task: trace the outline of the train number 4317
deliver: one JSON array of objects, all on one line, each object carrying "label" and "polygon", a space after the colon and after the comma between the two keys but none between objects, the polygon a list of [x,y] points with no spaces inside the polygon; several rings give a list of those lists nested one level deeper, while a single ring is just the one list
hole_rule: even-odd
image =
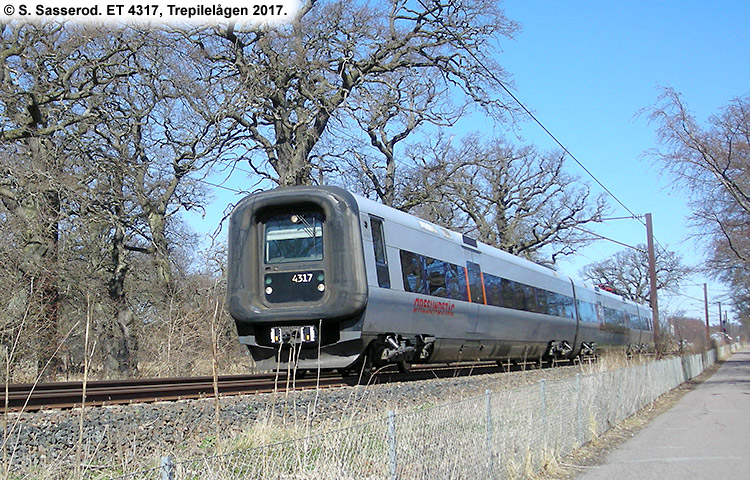
[{"label": "train number 4317", "polygon": [[292,274],[291,280],[292,282],[297,283],[309,283],[312,281],[313,277],[313,273],[298,273],[293,275]]}]

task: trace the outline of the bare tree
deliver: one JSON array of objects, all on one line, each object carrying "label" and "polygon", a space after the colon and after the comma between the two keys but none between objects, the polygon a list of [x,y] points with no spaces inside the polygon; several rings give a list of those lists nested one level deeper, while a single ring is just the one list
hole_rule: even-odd
[{"label": "bare tree", "polygon": [[[79,285],[85,284],[96,300],[93,310],[103,370],[110,376],[127,376],[137,372],[139,339],[145,318],[138,318],[133,306],[150,311],[151,318],[159,318],[165,299],[183,290],[173,281],[173,264],[181,245],[188,246],[179,217],[180,212],[201,207],[205,193],[199,180],[223,153],[227,136],[221,133],[216,104],[225,100],[208,88],[211,79],[191,55],[199,49],[180,33],[154,29],[144,31],[129,27],[117,29],[60,23],[11,24],[0,29],[0,51],[4,56],[0,140],[5,148],[0,161],[0,215],[22,228],[8,234],[8,244],[23,261],[17,262],[30,288],[20,288],[11,294],[41,309],[43,324],[32,330],[47,336],[39,341],[39,362],[45,361],[57,346],[55,335],[61,321],[69,322],[79,314],[74,305],[81,300]],[[140,278],[132,275],[134,262],[138,263]]]},{"label": "bare tree", "polygon": [[333,118],[343,122],[349,100],[361,91],[373,106],[371,93],[388,92],[385,103],[398,95],[392,89],[405,87],[397,79],[409,78],[404,73],[435,79],[436,94],[460,92],[499,115],[505,106],[496,100],[497,78],[503,78],[502,70],[492,59],[499,36],[512,36],[519,26],[507,19],[495,1],[456,1],[430,0],[365,3],[342,0],[322,1],[309,0],[304,2],[295,21],[288,27],[241,29],[231,25],[213,35],[197,34],[191,37],[205,49],[207,62],[215,68],[222,79],[235,83],[245,101],[233,98],[234,105],[227,109],[226,117],[233,122],[230,126],[250,152],[249,162],[256,171],[281,185],[310,184],[315,166],[311,157]]},{"label": "bare tree", "polygon": [[707,128],[702,127],[683,103],[681,95],[669,87],[663,91],[656,106],[649,110],[651,120],[658,124],[657,134],[665,149],[649,152],[674,178],[677,183],[687,187],[693,196],[693,220],[707,236],[722,244],[741,262],[747,262],[750,258],[750,250],[744,241],[747,237],[747,225],[750,218],[750,134],[750,97],[735,98],[717,114],[709,118]]},{"label": "bare tree", "polygon": [[680,94],[671,88],[665,88],[662,92],[655,106],[647,111],[657,126],[657,132],[662,148],[648,153],[674,178],[676,184],[686,188],[691,194],[692,220],[696,236],[705,240],[708,260],[705,268],[718,278],[732,285],[738,307],[745,305],[745,292],[750,292],[750,278],[744,273],[750,266],[750,186],[750,96],[738,97],[730,101],[702,125],[687,108]]},{"label": "bare tree", "polygon": [[[95,188],[88,187],[90,201],[84,203],[81,213],[87,223],[98,223],[100,231],[98,237],[108,244],[106,248],[109,253],[107,290],[113,310],[112,321],[103,330],[104,365],[108,372],[131,376],[137,368],[138,326],[132,306],[133,297],[125,287],[143,281],[149,282],[151,293],[139,298],[168,317],[169,301],[180,294],[182,287],[175,282],[173,268],[175,245],[186,243],[178,213],[195,208],[200,208],[205,196],[203,185],[198,181],[222,155],[225,138],[218,130],[219,125],[209,104],[207,81],[201,77],[189,55],[192,44],[185,42],[183,36],[164,31],[151,30],[143,33],[151,40],[134,54],[133,60],[138,72],[128,81],[112,86],[109,97],[94,109],[99,122],[77,140],[78,153],[88,159],[91,178],[96,179]],[[144,255],[151,259],[154,274],[141,270],[139,279],[130,275],[135,255]],[[182,48],[165,48],[181,42]]]},{"label": "bare tree", "polygon": [[[585,266],[579,273],[583,279],[588,280],[597,285],[601,285],[612,289],[617,293],[636,301],[647,301],[650,297],[650,286],[648,254],[645,245],[638,245],[636,249],[628,249],[617,252],[612,257]],[[680,284],[693,270],[682,264],[681,257],[677,253],[657,248],[656,255],[657,289],[676,290]]]},{"label": "bare tree", "polygon": [[432,201],[419,201],[430,205],[416,207],[415,211],[437,222],[475,236],[480,240],[514,254],[543,262],[545,254],[553,264],[558,256],[575,252],[577,248],[591,241],[591,237],[578,228],[582,225],[596,220],[607,210],[603,195],[593,198],[586,186],[576,186],[578,178],[565,172],[563,156],[552,153],[540,154],[532,147],[515,147],[500,139],[482,140],[477,134],[464,138],[458,145],[444,144],[431,163],[425,166],[420,182],[433,197]]},{"label": "bare tree", "polygon": [[[406,162],[414,156],[403,153],[421,147],[413,142],[397,151],[405,141],[424,128],[442,128],[451,126],[464,115],[468,108],[465,102],[457,105],[449,95],[449,88],[434,77],[424,77],[418,71],[407,71],[385,75],[377,82],[363,86],[350,103],[350,114],[359,128],[352,129],[348,123],[331,130],[336,139],[351,137],[352,145],[341,153],[328,155],[335,158],[332,169],[336,174],[332,181],[347,183],[354,182],[353,188],[369,196],[370,192],[385,205],[398,207],[400,180],[397,176],[404,176],[414,165]],[[331,144],[332,150],[341,152],[341,141]],[[438,141],[443,137],[438,129]]]},{"label": "bare tree", "polygon": [[0,95],[3,114],[0,120],[0,142],[6,152],[0,160],[0,200],[6,212],[24,223],[16,245],[24,261],[21,267],[29,283],[35,281],[45,324],[38,329],[46,336],[40,347],[40,363],[50,357],[56,344],[60,303],[59,278],[59,255],[60,229],[78,165],[69,156],[66,141],[95,119],[91,109],[105,94],[109,84],[134,73],[128,59],[136,44],[124,41],[120,35],[104,34],[101,29],[93,26],[72,26],[59,23],[38,24],[11,22],[0,26],[0,74],[3,80]]}]

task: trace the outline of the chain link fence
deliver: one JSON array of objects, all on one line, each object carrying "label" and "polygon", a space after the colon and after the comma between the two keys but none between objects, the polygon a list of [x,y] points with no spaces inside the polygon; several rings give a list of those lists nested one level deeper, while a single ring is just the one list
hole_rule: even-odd
[{"label": "chain link fence", "polygon": [[541,470],[548,462],[560,458],[609,429],[613,425],[638,412],[661,395],[699,374],[716,361],[716,351],[667,359],[600,373],[581,374],[565,379],[541,382],[537,385],[497,392],[487,391],[485,395],[441,405],[429,405],[417,410],[401,413],[389,412],[385,418],[302,438],[234,452],[226,455],[179,461],[164,457],[160,467],[115,478],[119,480],[256,479],[447,479],[477,477],[494,479],[523,478]]}]

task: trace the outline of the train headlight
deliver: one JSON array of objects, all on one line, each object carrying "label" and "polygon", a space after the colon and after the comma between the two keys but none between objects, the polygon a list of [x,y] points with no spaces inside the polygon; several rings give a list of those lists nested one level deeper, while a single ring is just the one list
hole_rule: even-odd
[{"label": "train headlight", "polygon": [[318,285],[317,289],[321,292],[325,291],[325,287],[326,288],[324,284],[322,283]]},{"label": "train headlight", "polygon": [[273,292],[273,288],[269,286],[267,288],[266,286],[265,292],[267,295],[271,295]]}]

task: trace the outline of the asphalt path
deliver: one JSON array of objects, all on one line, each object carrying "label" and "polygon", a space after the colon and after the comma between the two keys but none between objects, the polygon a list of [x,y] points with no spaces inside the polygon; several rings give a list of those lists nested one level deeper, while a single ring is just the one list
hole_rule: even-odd
[{"label": "asphalt path", "polygon": [[744,349],[731,357],[708,379],[683,397],[676,405],[653,420],[650,424],[609,454],[602,465],[592,468],[576,479],[583,480],[597,480],[658,479],[662,480],[735,479],[750,480],[750,350]]}]

